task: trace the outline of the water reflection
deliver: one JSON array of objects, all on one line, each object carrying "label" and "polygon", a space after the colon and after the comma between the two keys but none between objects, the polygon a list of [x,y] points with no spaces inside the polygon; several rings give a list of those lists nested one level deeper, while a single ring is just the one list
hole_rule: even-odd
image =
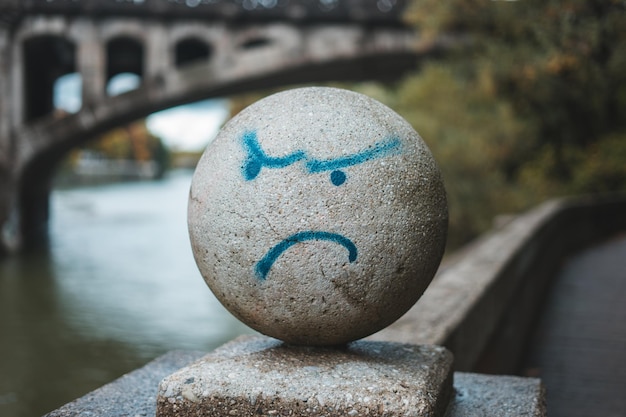
[{"label": "water reflection", "polygon": [[0,260],[0,416],[39,416],[143,364],[168,350],[177,349],[209,350],[238,334],[250,331],[222,308],[203,282],[193,260],[186,230],[186,205],[190,174],[179,172],[160,182],[125,184],[57,191],[52,196],[51,246],[44,252]]}]

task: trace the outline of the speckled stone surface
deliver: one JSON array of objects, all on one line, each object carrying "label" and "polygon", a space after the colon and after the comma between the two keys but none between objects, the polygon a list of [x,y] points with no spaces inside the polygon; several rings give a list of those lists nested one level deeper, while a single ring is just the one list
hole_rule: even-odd
[{"label": "speckled stone surface", "polygon": [[447,234],[447,209],[445,192],[438,168],[424,142],[410,125],[389,108],[361,94],[333,88],[312,87],[286,91],[266,98],[245,109],[225,125],[214,142],[207,148],[194,174],[189,199],[188,222],[194,256],[205,281],[225,307],[246,324],[264,334],[296,344],[335,345],[362,338],[383,328],[397,319],[415,303],[430,282],[441,260]]},{"label": "speckled stone surface", "polygon": [[443,416],[452,392],[452,355],[442,347],[358,341],[340,349],[334,348],[291,346],[267,337],[255,337],[228,344],[197,362],[165,378],[159,386],[157,405],[157,417],[226,416],[277,416],[296,415],[319,416]]},{"label": "speckled stone surface", "polygon": [[[207,354],[199,352],[178,352],[169,353],[151,362],[144,367],[130,373],[50,413],[45,417],[82,417],[86,416],[99,417],[141,416],[154,417],[157,409],[157,388],[160,381],[166,376],[184,366],[189,366]],[[544,417],[546,413],[544,389],[539,379],[508,376],[484,375],[455,372],[452,398],[448,406],[446,417],[475,417],[484,416],[517,417],[521,416]]]},{"label": "speckled stone surface", "polygon": [[545,389],[539,379],[500,375],[484,375],[472,373],[464,373],[456,372],[454,376],[454,394],[447,411],[445,417],[479,417],[483,416],[514,417],[526,416],[531,417],[543,417],[547,415],[546,406]]}]

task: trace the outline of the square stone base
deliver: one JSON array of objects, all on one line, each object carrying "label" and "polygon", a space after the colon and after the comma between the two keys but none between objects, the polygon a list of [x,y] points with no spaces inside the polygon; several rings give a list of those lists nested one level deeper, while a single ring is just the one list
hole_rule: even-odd
[{"label": "square stone base", "polygon": [[452,392],[452,355],[444,348],[436,346],[422,346],[382,342],[358,341],[341,348],[317,348],[286,345],[277,340],[264,337],[248,337],[227,344],[196,362],[165,378],[159,386],[157,402],[157,417],[225,416],[428,416],[443,416]]}]

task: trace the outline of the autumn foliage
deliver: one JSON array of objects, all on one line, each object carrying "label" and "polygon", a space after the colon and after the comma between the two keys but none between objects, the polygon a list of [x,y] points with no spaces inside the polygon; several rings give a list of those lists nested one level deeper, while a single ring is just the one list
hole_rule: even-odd
[{"label": "autumn foliage", "polygon": [[626,2],[614,0],[529,0],[507,1],[479,0],[415,0],[406,17],[420,29],[422,36],[454,35],[461,40],[459,47],[440,60],[425,64],[421,70],[404,80],[390,92],[379,92],[380,97],[407,118],[426,140],[442,167],[449,195],[451,215],[451,244],[456,247],[486,229],[498,214],[519,211],[553,196],[626,191]]}]

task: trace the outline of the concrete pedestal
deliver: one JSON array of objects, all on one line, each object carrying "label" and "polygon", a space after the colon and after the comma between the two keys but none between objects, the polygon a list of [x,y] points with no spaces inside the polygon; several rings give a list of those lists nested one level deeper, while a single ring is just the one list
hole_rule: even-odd
[{"label": "concrete pedestal", "polygon": [[[103,417],[135,416],[154,417],[157,411],[157,389],[159,382],[184,366],[189,366],[207,355],[202,352],[188,352],[174,351],[154,360],[142,368],[132,372],[50,413],[46,417],[80,417],[84,416]],[[469,417],[484,416],[517,417],[521,416],[538,417],[545,417],[545,394],[540,379],[509,376],[484,375],[455,372],[453,392],[445,417]]]},{"label": "concrete pedestal", "polygon": [[226,416],[284,416],[291,415],[326,416],[443,416],[452,394],[452,355],[444,348],[436,346],[422,346],[380,342],[358,341],[341,348],[321,348],[290,346],[272,338],[257,337],[242,339],[228,344],[191,365],[164,379],[158,390],[157,417]]}]

